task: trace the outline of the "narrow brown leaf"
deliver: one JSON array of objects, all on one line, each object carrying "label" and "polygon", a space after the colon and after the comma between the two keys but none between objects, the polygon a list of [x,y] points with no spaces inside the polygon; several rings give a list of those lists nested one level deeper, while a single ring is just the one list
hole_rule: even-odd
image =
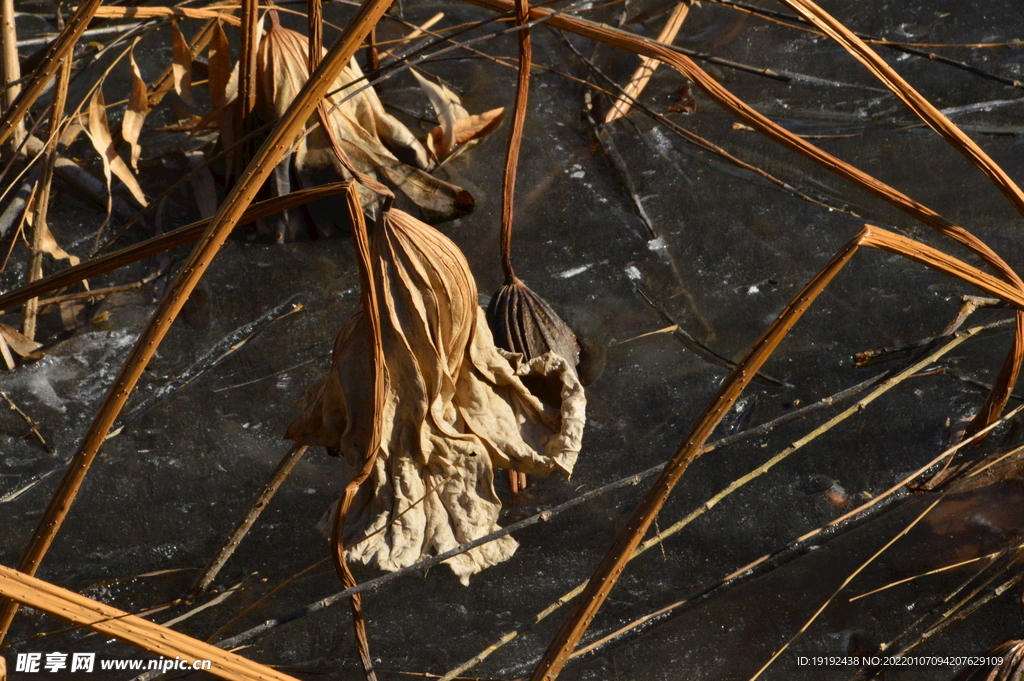
[{"label": "narrow brown leaf", "polygon": [[490,133],[500,125],[505,108],[496,108],[480,114],[471,115],[463,106],[458,95],[442,84],[430,81],[413,68],[413,73],[432,105],[438,118],[439,125],[430,132],[427,139],[427,147],[438,162],[442,161],[459,148]]},{"label": "narrow brown leaf", "polygon": [[87,133],[103,164],[105,178],[107,182],[108,190],[111,194],[108,204],[108,218],[110,211],[112,198],[111,185],[111,172],[119,178],[127,187],[137,201],[144,207],[147,203],[143,191],[129,168],[117,153],[114,147],[106,115],[106,108],[101,84],[95,91],[90,101]]},{"label": "narrow brown leaf", "polygon": [[213,34],[209,50],[208,85],[212,103],[215,109],[222,109],[229,99],[227,90],[231,75],[231,54],[227,37],[219,20],[213,28]]},{"label": "narrow brown leaf", "polygon": [[16,363],[9,347],[2,333],[0,335],[0,358],[2,358],[6,369],[10,371],[16,369]]},{"label": "narrow brown leaf", "polygon": [[425,78],[415,69],[410,69],[429,100],[436,113],[441,131],[440,145],[435,152],[440,160],[452,152],[455,146],[455,126],[457,121],[468,117],[469,113],[462,105],[459,97],[444,85]]},{"label": "narrow brown leaf", "polygon": [[59,246],[49,229],[44,225],[40,225],[43,229],[41,236],[40,246],[41,250],[56,259],[66,260],[73,266],[79,264],[80,260],[77,256],[71,255]]},{"label": "narrow brown leaf", "polygon": [[138,173],[138,162],[141,152],[141,148],[138,141],[145,118],[149,111],[149,106],[147,88],[134,57],[134,46],[129,55],[130,70],[132,79],[131,92],[128,105],[123,118],[122,127],[122,135],[124,139],[130,146],[131,150],[130,159],[131,167]]},{"label": "narrow brown leaf", "polygon": [[175,90],[185,104],[195,109],[196,104],[192,92],[192,82],[191,77],[193,54],[187,42],[179,29],[177,21],[171,23],[172,29],[172,42],[173,62],[172,69],[174,86]]}]

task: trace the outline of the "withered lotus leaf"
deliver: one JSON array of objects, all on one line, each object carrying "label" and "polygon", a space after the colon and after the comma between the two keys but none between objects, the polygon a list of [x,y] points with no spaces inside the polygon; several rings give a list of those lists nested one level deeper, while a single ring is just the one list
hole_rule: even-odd
[{"label": "withered lotus leaf", "polygon": [[[430,175],[431,162],[425,148],[401,122],[386,112],[372,87],[367,87],[361,70],[354,58],[339,77],[326,100],[330,123],[342,148],[359,171],[388,181],[410,198],[431,219],[449,219],[469,212],[475,204],[469,192]],[[272,11],[270,27],[261,39],[257,55],[257,115],[264,123],[274,121],[288,109],[308,78],[308,42],[306,36],[281,26]],[[293,177],[303,188],[351,177],[336,157],[328,136],[316,126],[317,118],[315,114],[308,123],[313,130],[301,140],[295,153],[285,161],[275,177],[274,193],[288,193]],[[319,226],[326,232],[332,228],[333,216],[321,217],[314,214]],[[364,190],[361,195],[365,210],[371,210],[375,200],[373,194]],[[240,139],[240,130],[231,135]]]},{"label": "withered lotus leaf", "polygon": [[[400,211],[390,209],[377,224],[370,253],[378,292],[387,383],[381,443],[371,478],[362,486],[347,520],[345,542],[351,559],[392,571],[495,531],[501,504],[493,486],[494,468],[507,468],[544,477],[556,472],[570,476],[579,452],[585,417],[585,396],[568,360],[551,352],[531,360],[497,349],[477,299],[477,288],[465,258],[453,242],[429,226]],[[344,326],[335,343],[332,367],[324,380],[307,389],[301,417],[291,424],[286,436],[299,443],[339,449],[354,468],[360,467],[373,424],[368,332],[362,309],[357,309]],[[473,573],[511,557],[518,543],[508,535],[446,561],[464,584]],[[561,406],[546,405],[529,392],[521,379],[537,375],[561,380]]]}]

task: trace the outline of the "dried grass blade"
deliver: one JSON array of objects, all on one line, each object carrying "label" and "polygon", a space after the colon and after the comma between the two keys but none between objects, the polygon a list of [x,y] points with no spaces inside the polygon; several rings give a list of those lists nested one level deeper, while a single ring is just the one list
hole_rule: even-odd
[{"label": "dried grass blade", "polygon": [[[123,249],[86,261],[0,296],[0,309],[12,309],[30,299],[66,287],[182,245],[196,241],[210,224],[211,220],[201,220]],[[236,224],[241,225],[287,210],[346,191],[346,183],[340,182],[302,190],[256,203],[249,207]]]},{"label": "dried grass blade", "polygon": [[[48,209],[53,175],[57,160],[58,132],[64,115],[71,71],[71,64],[65,61],[58,70],[54,95],[49,119],[50,139],[43,151],[44,156],[42,169],[34,200],[34,210],[33,233],[28,275],[29,282],[41,279],[43,275],[42,260],[46,238],[49,234],[48,225]],[[30,339],[34,339],[38,305],[36,300],[26,301],[23,329],[23,333]]]},{"label": "dried grass blade", "polygon": [[790,645],[806,631],[828,606],[858,575],[901,538],[903,537],[931,512],[942,500],[943,500],[944,495],[933,502],[909,524],[905,527],[869,558],[848,575],[834,592],[814,613],[805,623],[796,634],[777,650],[769,660],[751,677],[750,681],[756,681],[780,655],[788,649]]},{"label": "dried grass blade", "polygon": [[[336,571],[345,589],[356,587],[356,581],[347,563],[343,536],[346,518],[359,487],[369,479],[381,446],[387,378],[384,356],[379,303],[375,282],[374,266],[361,203],[356,187],[353,183],[346,194],[348,210],[352,226],[352,234],[359,267],[361,290],[361,306],[365,316],[371,351],[370,362],[373,375],[373,423],[362,466],[346,487],[337,511],[332,533],[332,555]],[[360,594],[352,594],[350,601],[361,662],[367,681],[376,681],[367,635]]]},{"label": "dried grass blade", "polygon": [[[627,115],[632,107],[631,102],[640,95],[653,75],[659,64],[657,60],[645,57],[624,88],[624,93],[618,97],[604,119],[605,124]],[[674,41],[689,11],[691,0],[681,0],[676,6],[657,38],[657,42],[670,44]]]},{"label": "dried grass blade", "polygon": [[146,85],[142,77],[138,66],[134,58],[134,46],[129,55],[130,70],[132,82],[131,91],[128,106],[123,117],[122,128],[122,137],[131,147],[130,159],[131,167],[137,172],[141,148],[138,141],[144,121],[150,109]]},{"label": "dried grass blade", "polygon": [[229,43],[220,21],[213,25],[208,61],[208,87],[212,103],[215,109],[222,109],[228,101],[228,85],[231,73],[231,56]]},{"label": "dried grass blade", "polygon": [[113,637],[152,653],[172,660],[178,657],[189,661],[209,659],[212,663],[208,673],[228,681],[296,681],[292,677],[273,669],[120,610],[24,574],[4,566],[0,566],[0,595],[30,606],[53,616],[88,628],[103,635]]},{"label": "dried grass blade", "polygon": [[172,31],[172,52],[173,56],[172,69],[174,88],[176,92],[189,107],[195,108],[196,104],[192,92],[191,73],[192,69],[193,55],[188,43],[181,32],[177,21],[171,23]]},{"label": "dried grass blade", "polygon": [[[369,32],[391,4],[391,0],[366,0],[287,111],[278,121],[224,202],[194,251],[160,303],[150,322],[143,331],[97,412],[20,561],[19,570],[27,574],[34,573],[59,530],[102,443],[167,331],[226,239],[267,178],[304,128],[308,118]],[[17,604],[10,604],[0,615],[0,638],[5,635],[17,610]]]}]

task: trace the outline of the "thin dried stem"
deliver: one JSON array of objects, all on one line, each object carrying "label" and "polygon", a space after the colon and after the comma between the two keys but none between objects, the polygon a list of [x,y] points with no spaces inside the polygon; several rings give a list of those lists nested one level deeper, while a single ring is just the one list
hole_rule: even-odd
[{"label": "thin dried stem", "polygon": [[[361,306],[367,325],[371,354],[369,358],[373,377],[374,397],[373,406],[373,424],[360,469],[347,485],[338,505],[332,533],[332,545],[334,566],[345,589],[354,587],[357,583],[347,563],[343,538],[346,518],[360,486],[370,478],[381,444],[387,379],[384,356],[376,273],[377,249],[371,250],[361,204],[356,187],[353,183],[346,194],[348,211],[352,225],[352,235],[358,261],[361,287]],[[360,658],[367,681],[376,681],[372,659],[370,655],[365,622],[362,612],[361,594],[353,594],[350,599]]]},{"label": "thin dried stem", "polygon": [[243,121],[247,121],[254,111],[256,104],[257,61],[259,37],[259,9],[257,0],[241,0],[241,17],[238,90],[238,98],[241,108],[240,114]]},{"label": "thin dried stem", "polygon": [[575,609],[554,637],[532,676],[532,681],[553,681],[559,674],[606,598],[673,488],[688,466],[699,454],[703,444],[777,346],[818,296],[862,245],[896,254],[972,284],[1020,309],[1024,309],[1024,292],[935,249],[907,238],[868,225],[798,294],[737,366],[647,494],[637,507],[589,581]]},{"label": "thin dried stem", "polygon": [[190,663],[197,660],[210,660],[212,665],[205,671],[228,681],[296,681],[293,677],[136,616],[61,588],[4,566],[0,566],[0,595],[54,616],[86,627],[105,636],[112,637],[173,661],[178,658]]},{"label": "thin dried stem", "polygon": [[[319,65],[322,53],[323,37],[323,21],[322,0],[307,0],[308,36],[308,63],[309,73],[313,73]],[[374,35],[372,29],[370,35]]]},{"label": "thin dried stem", "polygon": [[[1019,212],[1024,216],[1024,192],[998,164],[936,107],[918,92],[862,40],[840,22],[810,0],[780,0],[786,5],[795,10],[806,20],[818,28],[840,45],[859,61],[930,127],[987,176]],[[1024,358],[1024,314],[1020,314],[1018,320],[1013,347],[1003,366],[987,401],[968,427],[967,434],[975,432],[997,418],[1007,402],[1019,376]],[[1024,292],[1024,283],[1010,268],[1004,266],[999,272]]]},{"label": "thin dried stem", "polygon": [[[501,225],[501,256],[506,282],[510,283],[516,279],[511,261],[511,249],[513,225],[515,183],[521,143],[524,130],[527,109],[532,59],[532,44],[529,27],[525,27],[517,32],[519,51],[519,68],[514,109],[508,143],[503,186]],[[528,0],[515,0],[515,20],[517,26],[523,26],[529,22],[529,7]]]},{"label": "thin dried stem", "polygon": [[[20,63],[17,48],[17,35],[15,21],[15,10],[13,0],[0,0],[0,73],[3,77],[0,81],[4,87],[3,102],[3,111],[10,109],[21,90],[21,85],[13,84],[21,79]],[[19,122],[11,141],[11,146],[15,148],[19,146],[25,134],[24,122]]]},{"label": "thin dried stem", "polygon": [[[85,435],[19,563],[19,570],[33,575],[62,524],[103,441],[166,333],[231,231],[288,148],[302,131],[312,111],[340,74],[371,28],[390,5],[391,0],[367,0],[282,117],[278,121],[227,197],[199,243],[160,303],[151,320],[140,336]],[[10,604],[0,616],[0,636],[5,635],[17,610],[17,604]]]},{"label": "thin dried stem", "polygon": [[[624,88],[624,92],[617,98],[605,117],[604,122],[609,123],[627,115],[632,106],[632,101],[639,97],[660,63],[656,60],[648,57],[643,57],[640,64]],[[670,44],[674,41],[686,18],[691,4],[691,0],[681,0],[676,6],[657,38],[660,43]]]},{"label": "thin dried stem", "polygon": [[239,545],[260,515],[269,504],[276,492],[306,451],[307,446],[293,445],[282,459],[269,478],[260,493],[251,504],[231,535],[197,580],[185,599],[190,600],[207,589]]},{"label": "thin dried stem", "polygon": [[40,432],[38,428],[39,424],[27,415],[4,391],[0,390],[0,397],[6,402],[10,409],[18,414],[28,425],[30,434],[37,439],[48,453],[53,451]]},{"label": "thin dried stem", "polygon": [[[44,239],[48,232],[48,211],[53,175],[57,159],[58,133],[63,118],[71,72],[70,60],[64,59],[57,72],[55,92],[50,114],[50,136],[45,150],[41,176],[37,186],[34,201],[34,216],[28,275],[28,282],[37,281],[43,277],[42,264]],[[38,306],[38,301],[34,299],[26,302],[24,311],[23,334],[30,339],[34,339]]]},{"label": "thin dried stem", "polygon": [[857,576],[895,543],[904,536],[923,519],[944,499],[944,494],[930,504],[926,509],[855,570],[849,574],[829,598],[824,602],[795,634],[782,646],[772,656],[751,678],[750,681],[756,681],[763,673],[785,650],[811,626],[828,606]]}]

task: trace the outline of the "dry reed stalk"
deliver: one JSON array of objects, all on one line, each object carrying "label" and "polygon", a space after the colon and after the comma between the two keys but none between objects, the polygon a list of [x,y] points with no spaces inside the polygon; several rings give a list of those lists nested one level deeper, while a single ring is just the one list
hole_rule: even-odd
[{"label": "dry reed stalk", "polygon": [[217,554],[206,567],[191,589],[185,600],[191,600],[209,587],[262,512],[270,502],[281,485],[306,451],[306,446],[294,445],[279,463],[257,497],[252,503],[228,539]]},{"label": "dry reed stalk", "polygon": [[590,579],[573,611],[555,636],[531,677],[531,681],[553,681],[567,662],[673,488],[720,421],[727,414],[748,384],[811,304],[863,245],[899,255],[976,286],[1020,310],[1024,309],[1024,292],[998,279],[924,244],[868,225],[811,280],[782,312],[732,372],[713,401],[705,410],[692,430],[633,513]]},{"label": "dry reed stalk", "polygon": [[[212,220],[207,218],[117,251],[97,257],[16,289],[0,296],[0,310],[9,310],[31,298],[66,287],[182,245],[198,240]],[[347,182],[338,182],[301,190],[252,204],[239,220],[236,226],[244,225],[280,212],[347,191]]]},{"label": "dry reed stalk", "polygon": [[[803,18],[821,30],[858,60],[931,128],[986,175],[1020,213],[1024,216],[1024,192],[995,161],[937,108],[918,92],[862,40],[840,22],[810,0],[780,0],[786,5],[798,12]],[[968,435],[984,427],[997,418],[1004,408],[1019,377],[1024,356],[1024,314],[1019,314],[1013,347],[985,404],[975,416],[967,430]],[[1001,274],[1023,291],[1024,283],[1013,271],[1007,268]]]},{"label": "dry reed stalk", "polygon": [[[369,31],[391,4],[391,0],[366,0],[292,104],[276,124],[224,201],[195,249],[161,301],[150,322],[143,331],[97,412],[19,563],[19,569],[27,574],[34,573],[60,528],[101,445],[157,348],[200,279],[262,185],[303,129],[309,116],[344,68]],[[17,610],[17,604],[9,604],[0,616],[0,639],[5,635]]]},{"label": "dry reed stalk", "polygon": [[[15,10],[13,0],[0,0],[0,73],[2,77],[0,83],[4,88],[3,99],[3,111],[10,109],[21,90],[21,86],[15,83],[21,79],[20,61],[17,49],[17,35],[15,21]],[[11,147],[16,148],[20,145],[25,135],[24,122],[19,122],[12,140]]]},{"label": "dry reed stalk", "polygon": [[115,608],[0,565],[0,596],[25,604],[53,616],[88,628],[102,635],[115,638],[167,659],[181,658],[186,661],[210,660],[212,664],[208,673],[228,681],[297,681],[292,677],[265,666]]},{"label": "dry reed stalk", "polygon": [[70,58],[75,44],[87,27],[102,0],[84,0],[69,19],[59,37],[51,43],[35,72],[11,105],[5,110],[0,122],[0,145],[4,144],[16,131],[23,120],[25,115],[42,93],[47,83],[59,67],[62,60]]},{"label": "dry reed stalk", "polygon": [[[48,210],[52,181],[57,158],[59,131],[63,119],[71,73],[70,60],[65,60],[60,66],[57,72],[54,96],[51,108],[49,124],[50,137],[44,151],[43,165],[39,182],[36,187],[34,202],[34,217],[28,276],[28,283],[41,279],[43,275],[42,262],[44,247],[44,239],[48,233]],[[39,307],[37,299],[30,299],[25,304],[23,328],[22,333],[31,340],[35,338],[36,318]]]},{"label": "dry reed stalk", "polygon": [[[909,378],[923,375],[926,368],[955,348],[984,331],[986,327],[978,326],[958,334],[932,353],[891,377],[865,397],[805,435],[757,468],[735,480],[682,519],[641,544],[634,553],[634,557],[685,527],[715,506],[736,490],[764,474],[793,453],[866,408],[871,402]],[[948,459],[961,449],[980,439],[977,434],[950,448],[881,494],[822,526],[797,538],[782,550],[790,550],[830,528],[854,517],[862,517],[864,513],[911,484],[940,462]],[[692,596],[650,613],[591,643],[578,649],[571,655],[571,659],[597,648],[651,620],[692,601]],[[735,570],[718,581],[716,585],[700,590],[702,596],[743,576],[749,576],[757,568],[782,552],[777,550],[763,556]],[[1024,408],[1018,408],[999,421],[1008,420]]]},{"label": "dry reed stalk", "polygon": [[[309,73],[313,73],[319,65],[322,53],[323,37],[323,19],[322,0],[307,0],[308,38],[309,43],[308,50],[308,65]],[[371,37],[374,32],[371,30]]]},{"label": "dry reed stalk", "polygon": [[241,24],[241,20],[232,13],[236,8],[231,6],[221,11],[214,9],[203,9],[183,7],[129,7],[105,6],[97,9],[94,17],[116,19],[124,18],[147,19],[174,18],[209,19],[220,20],[238,28]]},{"label": "dry reed stalk", "polygon": [[257,64],[258,46],[260,38],[260,28],[258,0],[241,0],[241,21],[239,54],[238,101],[241,108],[240,115],[243,122],[249,119],[256,107],[257,89]]},{"label": "dry reed stalk", "polygon": [[[352,235],[358,261],[361,291],[361,307],[366,320],[371,352],[369,359],[373,376],[373,422],[362,465],[346,486],[335,516],[332,534],[332,553],[334,566],[345,589],[354,587],[357,583],[348,565],[343,537],[346,518],[360,486],[369,479],[381,446],[387,380],[382,335],[378,294],[375,283],[375,262],[371,257],[371,251],[361,203],[355,184],[351,183],[346,194],[348,211],[352,226]],[[376,681],[372,659],[370,655],[365,622],[362,611],[360,594],[352,594],[350,601],[360,658],[367,681]]]},{"label": "dry reed stalk", "polygon": [[[604,122],[609,123],[627,115],[632,107],[632,101],[639,97],[660,63],[656,60],[648,57],[643,57],[640,64],[624,88],[624,92],[617,98],[605,117]],[[688,13],[692,0],[681,0],[676,6],[657,38],[657,42],[671,44],[675,39]]]}]

